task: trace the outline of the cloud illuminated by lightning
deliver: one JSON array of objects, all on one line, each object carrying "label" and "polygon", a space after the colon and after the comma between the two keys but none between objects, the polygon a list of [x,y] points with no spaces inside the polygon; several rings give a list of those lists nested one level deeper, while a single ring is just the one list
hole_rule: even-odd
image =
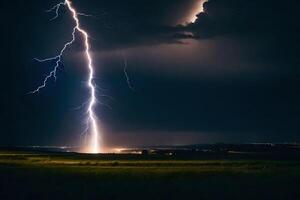
[{"label": "cloud illuminated by lightning", "polygon": [[75,23],[72,34],[72,40],[64,44],[64,46],[59,53],[59,54],[53,57],[44,59],[34,59],[40,62],[55,61],[55,65],[52,71],[47,75],[42,84],[30,93],[34,94],[39,92],[44,88],[45,88],[49,79],[53,78],[56,80],[57,71],[62,60],[63,55],[65,51],[69,46],[73,44],[76,39],[75,35],[77,31],[83,36],[84,40],[85,52],[85,56],[87,61],[87,65],[89,72],[89,76],[87,84],[90,92],[90,97],[88,103],[87,109],[88,117],[87,121],[88,127],[87,127],[90,133],[90,139],[88,147],[83,151],[90,153],[100,153],[99,137],[99,133],[97,125],[97,118],[94,111],[94,108],[97,102],[96,97],[96,87],[93,81],[94,79],[94,69],[92,59],[90,52],[89,36],[87,32],[81,27],[80,22],[78,17],[79,15],[90,16],[83,13],[79,13],[72,5],[71,0],[66,0],[57,4],[46,12],[55,12],[55,16],[51,20],[56,19],[59,15],[59,10],[61,6],[66,6],[70,12]]},{"label": "cloud illuminated by lightning", "polygon": [[197,15],[202,12],[204,12],[204,3],[208,2],[208,0],[201,0],[199,1],[198,2],[196,6],[195,6],[190,14],[190,16],[188,18],[187,22],[190,23],[195,23],[198,17]]}]

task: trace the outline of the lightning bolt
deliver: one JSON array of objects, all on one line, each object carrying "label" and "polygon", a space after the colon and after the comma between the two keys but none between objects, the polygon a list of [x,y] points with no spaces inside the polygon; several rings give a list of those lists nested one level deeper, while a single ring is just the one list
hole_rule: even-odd
[{"label": "lightning bolt", "polygon": [[53,69],[45,78],[42,84],[30,93],[33,94],[40,92],[44,88],[45,88],[49,79],[54,78],[55,81],[57,77],[57,71],[61,62],[62,62],[62,58],[66,49],[75,42],[76,38],[75,36],[76,32],[80,33],[84,37],[85,55],[87,61],[87,65],[89,72],[89,77],[87,83],[90,92],[90,96],[88,102],[87,110],[88,115],[87,124],[87,129],[90,133],[90,140],[88,146],[84,151],[88,153],[100,153],[99,137],[99,133],[97,123],[97,118],[94,111],[94,106],[95,108],[97,102],[96,95],[96,86],[94,82],[94,69],[92,59],[90,52],[89,36],[87,32],[81,27],[80,22],[78,17],[79,15],[90,16],[85,14],[77,12],[75,8],[72,6],[72,2],[69,0],[64,1],[57,4],[46,12],[52,12],[54,11],[56,15],[50,20],[56,19],[59,15],[59,10],[61,6],[66,6],[70,12],[75,23],[72,34],[72,40],[64,44],[64,45],[59,54],[53,57],[44,59],[39,59],[35,58],[36,61],[40,62],[55,61],[55,65]]},{"label": "lightning bolt", "polygon": [[130,90],[131,89],[134,93],[135,89],[133,86],[132,86],[130,78],[127,71],[128,63],[127,58],[123,53],[124,67],[123,69],[127,84]]}]

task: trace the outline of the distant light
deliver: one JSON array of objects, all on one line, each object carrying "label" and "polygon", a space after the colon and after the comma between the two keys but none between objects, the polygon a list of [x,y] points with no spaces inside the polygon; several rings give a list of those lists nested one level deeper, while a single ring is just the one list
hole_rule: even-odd
[{"label": "distant light", "polygon": [[124,148],[117,148],[113,149],[113,152],[116,153],[121,153],[125,150],[127,149]]}]

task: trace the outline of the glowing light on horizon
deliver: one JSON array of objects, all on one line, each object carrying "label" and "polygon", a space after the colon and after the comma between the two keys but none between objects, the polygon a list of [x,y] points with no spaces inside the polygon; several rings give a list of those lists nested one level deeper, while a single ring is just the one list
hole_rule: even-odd
[{"label": "glowing light on horizon", "polygon": [[73,44],[76,39],[75,35],[77,31],[83,36],[84,40],[85,52],[85,56],[87,61],[87,65],[89,72],[89,76],[87,84],[90,92],[90,97],[88,103],[87,109],[88,119],[87,123],[88,125],[87,130],[89,130],[90,140],[87,147],[83,150],[87,153],[100,153],[100,145],[99,130],[97,124],[97,118],[94,111],[94,108],[97,102],[95,85],[93,81],[94,77],[94,69],[92,59],[90,52],[89,36],[87,32],[81,27],[80,22],[78,18],[78,14],[79,15],[89,16],[82,13],[77,12],[73,6],[70,0],[66,0],[57,4],[46,12],[49,12],[55,11],[56,15],[50,20],[56,19],[59,15],[58,13],[61,6],[66,6],[71,13],[73,19],[75,23],[75,27],[73,29],[72,36],[72,40],[66,43],[58,55],[50,58],[42,59],[34,59],[38,61],[38,62],[55,61],[56,63],[52,71],[48,74],[44,80],[42,85],[39,86],[33,91],[29,93],[33,94],[38,93],[41,89],[45,88],[50,78],[54,78],[56,81],[57,70],[62,60],[63,55],[65,51],[69,46]]}]

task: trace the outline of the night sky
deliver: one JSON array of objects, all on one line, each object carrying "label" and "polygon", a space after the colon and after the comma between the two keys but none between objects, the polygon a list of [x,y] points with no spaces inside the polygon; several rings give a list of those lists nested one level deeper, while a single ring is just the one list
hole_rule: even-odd
[{"label": "night sky", "polygon": [[[191,24],[190,17],[196,15],[198,0],[74,0],[73,4],[79,12],[92,14],[93,17],[80,16],[81,24],[89,33],[98,86],[98,99],[104,104],[98,104],[97,113],[104,143],[113,146],[126,146],[209,143],[284,142],[300,142],[300,114],[299,15],[298,6],[288,1],[264,0],[211,0],[204,4],[204,12],[197,15],[196,21]],[[73,22],[67,9],[61,9],[59,18],[49,21],[55,14],[44,12],[59,1],[42,0],[5,0],[0,2],[1,14],[1,118],[0,145],[78,145],[84,126],[85,110],[79,106],[86,101],[89,94],[85,82],[87,78],[86,63],[83,56],[82,38],[78,35],[76,43],[67,50],[58,73],[58,79],[49,81],[48,86],[38,94],[26,94],[40,85],[44,77],[52,68],[54,62],[39,63],[33,60],[34,57],[42,58],[51,57],[57,54],[65,42],[71,39]],[[129,89],[123,70],[127,59],[127,71],[134,89]]]}]

